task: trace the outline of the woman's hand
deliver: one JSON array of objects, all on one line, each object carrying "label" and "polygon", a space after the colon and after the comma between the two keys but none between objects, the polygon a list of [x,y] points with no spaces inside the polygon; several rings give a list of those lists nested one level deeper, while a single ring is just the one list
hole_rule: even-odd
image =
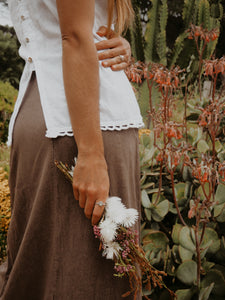
[{"label": "woman's hand", "polygon": [[96,154],[97,153],[79,153],[74,170],[73,181],[73,188],[75,199],[79,201],[80,207],[84,209],[85,216],[92,220],[92,226],[98,223],[103,213],[104,209],[104,204],[108,198],[109,188],[109,181],[107,167],[105,160],[104,155],[100,153]]},{"label": "woman's hand", "polygon": [[[117,71],[122,70],[128,67],[131,56],[131,50],[129,42],[125,39],[119,36],[112,30],[111,30],[109,35],[109,39],[96,43],[96,47],[98,51],[103,50],[102,52],[98,53],[98,57],[101,62],[103,59],[102,65],[105,67],[111,67],[112,71]],[[107,28],[103,26],[102,25],[97,32],[98,35],[102,37],[107,35]]]}]

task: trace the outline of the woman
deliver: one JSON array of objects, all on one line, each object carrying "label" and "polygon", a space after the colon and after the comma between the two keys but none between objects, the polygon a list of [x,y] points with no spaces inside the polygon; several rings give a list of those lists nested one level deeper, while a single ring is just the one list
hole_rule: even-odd
[{"label": "woman", "polygon": [[[9,0],[9,6],[16,31],[21,44],[20,54],[26,61],[16,105],[10,124],[8,144],[12,143],[10,184],[12,204],[12,217],[8,237],[8,265],[4,280],[0,300],[53,300],[121,299],[121,294],[130,289],[127,280],[113,278],[113,263],[102,257],[98,250],[98,244],[93,236],[91,223],[96,224],[103,213],[105,201],[109,195],[121,197],[128,207],[139,207],[138,141],[137,130],[142,124],[140,113],[131,87],[123,71],[116,72],[98,62],[98,54],[101,59],[112,57],[113,62],[105,61],[108,65],[120,63],[124,58],[117,47],[97,54],[95,43],[102,39],[97,33],[99,26],[107,24],[110,29],[113,17],[117,15],[116,29],[119,33],[128,20],[131,10],[130,0],[117,0],[115,11],[114,0],[56,0]],[[54,164],[55,159],[71,165],[75,156],[77,161],[74,173],[73,189]],[[110,49],[110,41],[103,40],[96,48],[104,47],[105,42]],[[79,202],[79,207],[74,198]]]}]

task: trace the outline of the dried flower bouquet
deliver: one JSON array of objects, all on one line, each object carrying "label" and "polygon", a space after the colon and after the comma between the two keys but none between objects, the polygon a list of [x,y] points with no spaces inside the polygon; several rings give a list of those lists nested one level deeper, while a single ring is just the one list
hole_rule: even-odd
[{"label": "dried flower bouquet", "polygon": [[[175,294],[170,290],[167,287],[163,281],[162,276],[166,276],[166,272],[160,271],[153,267],[145,256],[143,249],[139,245],[137,232],[130,228],[134,226],[138,219],[138,214],[137,210],[131,208],[127,209],[118,197],[109,197],[106,202],[104,214],[99,224],[94,226],[93,229],[95,237],[100,240],[100,250],[102,250],[102,255],[108,259],[112,259],[115,263],[114,268],[115,272],[114,276],[121,277],[128,276],[130,285],[130,290],[121,297],[126,297],[133,293],[135,300],[142,287],[142,282],[149,291],[153,288],[159,287],[160,288],[166,288],[171,296],[171,300],[175,298]],[[70,168],[61,162],[55,162],[57,167],[62,171],[72,184],[73,178],[73,173],[74,167]],[[146,295],[145,299],[149,299]]]}]

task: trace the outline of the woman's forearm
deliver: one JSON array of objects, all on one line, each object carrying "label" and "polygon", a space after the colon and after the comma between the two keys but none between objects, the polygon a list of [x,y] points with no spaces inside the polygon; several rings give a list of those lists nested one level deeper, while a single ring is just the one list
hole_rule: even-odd
[{"label": "woman's forearm", "polygon": [[103,142],[100,128],[99,99],[99,66],[97,52],[94,42],[92,32],[94,21],[95,1],[83,0],[56,0],[62,38],[63,56],[62,60],[63,68],[64,84],[70,117],[75,139],[78,147],[78,157],[74,171],[73,182],[73,188],[75,199],[79,200],[79,205],[84,208],[84,212],[87,217],[92,219],[92,223],[96,224],[99,220],[105,208],[95,204],[100,201],[105,202],[109,192],[109,181],[106,162],[104,157]]},{"label": "woman's forearm", "polygon": [[73,37],[63,37],[63,66],[64,82],[69,111],[74,134],[78,147],[79,152],[103,152],[102,139],[100,127],[99,112],[99,66],[96,48],[92,38],[88,38],[87,35],[83,38]]}]

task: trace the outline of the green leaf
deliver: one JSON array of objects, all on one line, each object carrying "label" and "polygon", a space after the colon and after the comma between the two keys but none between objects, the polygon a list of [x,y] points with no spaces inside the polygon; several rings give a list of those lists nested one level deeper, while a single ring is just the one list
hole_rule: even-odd
[{"label": "green leaf", "polygon": [[173,245],[172,249],[172,253],[174,261],[178,264],[181,264],[181,260],[179,254],[179,249],[178,245]]},{"label": "green leaf", "polygon": [[154,155],[154,154],[156,150],[156,148],[152,147],[151,149],[145,148],[144,152],[142,153],[143,157],[142,160],[142,164],[144,164],[149,163]]},{"label": "green leaf", "polygon": [[168,213],[169,209],[169,201],[167,200],[163,200],[165,201],[160,202],[156,207],[152,209],[152,218],[157,222],[158,222],[162,221],[166,214]]},{"label": "green leaf", "polygon": [[157,205],[155,210],[154,211],[161,217],[163,217],[168,213],[169,209],[169,201],[167,200],[165,200],[161,202]]},{"label": "green leaf", "polygon": [[190,199],[192,197],[193,191],[193,183],[189,181],[186,181],[185,185],[184,198],[186,199]]},{"label": "green leaf", "polygon": [[[200,186],[197,190],[197,195],[195,196],[200,196],[201,200],[205,200],[206,198],[202,188],[202,186]],[[204,185],[204,188],[207,195],[209,195],[209,184],[207,181]],[[212,202],[213,200],[212,195],[210,199]]]},{"label": "green leaf", "polygon": [[213,262],[204,261],[202,264],[202,267],[205,273],[208,273],[211,268],[214,267],[215,263]]},{"label": "green leaf", "polygon": [[144,210],[146,217],[148,221],[151,221],[151,210],[147,208],[144,208]]},{"label": "green leaf", "polygon": [[214,206],[214,217],[217,217],[221,215],[225,207],[225,203],[217,205]]},{"label": "green leaf", "polygon": [[187,226],[183,227],[180,231],[179,238],[179,244],[185,248],[192,252],[195,252],[196,250],[196,248],[193,242],[191,237],[191,233],[189,227],[185,227]]},{"label": "green leaf", "polygon": [[190,167],[186,166],[184,166],[183,171],[183,175],[182,173],[184,181],[187,182],[188,180],[188,182],[192,180],[192,171]]},{"label": "green leaf", "polygon": [[215,148],[217,153],[219,153],[222,149],[223,151],[223,147],[219,140],[215,142]]},{"label": "green leaf", "polygon": [[216,218],[218,222],[222,222],[220,223],[225,222],[225,209],[223,209],[222,213]]},{"label": "green leaf", "polygon": [[[205,288],[209,286],[210,284],[214,283],[214,286],[212,292],[215,295],[221,296],[225,296],[225,280],[223,275],[221,271],[214,269],[213,269],[208,272],[208,273],[204,278],[202,281],[202,287]],[[215,298],[216,300],[216,297]]]},{"label": "green leaf", "polygon": [[193,293],[192,289],[183,289],[181,290],[177,290],[176,293],[177,296],[177,300],[191,300],[193,295]]},{"label": "green leaf", "polygon": [[155,186],[155,183],[153,182],[147,182],[147,183],[142,185],[142,189],[148,189]]},{"label": "green leaf", "polygon": [[225,185],[221,184],[219,184],[216,191],[215,200],[219,204],[225,203]]},{"label": "green leaf", "polygon": [[[156,194],[155,192],[152,196],[152,202],[154,205],[158,205],[156,204],[159,203],[165,200],[165,196],[162,194],[159,195],[159,199],[158,196],[158,192]],[[158,191],[158,189],[156,190]],[[158,201],[157,199],[158,197]]]},{"label": "green leaf", "polygon": [[203,249],[205,245],[206,247],[210,242],[210,245],[207,252],[213,254],[215,254],[220,248],[220,240],[217,233],[214,229],[210,228],[206,228],[205,231],[203,240],[201,244],[201,246]]},{"label": "green leaf", "polygon": [[191,285],[195,283],[197,279],[197,264],[195,261],[191,260],[190,260],[182,263],[178,268],[176,274],[177,278],[182,282],[187,285]]},{"label": "green leaf", "polygon": [[199,300],[208,300],[209,296],[211,293],[214,286],[214,283],[211,283],[210,286],[206,287],[207,288],[202,288],[200,291],[199,296]]},{"label": "green leaf", "polygon": [[177,200],[178,201],[184,198],[185,183],[179,182],[181,183],[175,184],[175,192]]},{"label": "green leaf", "polygon": [[197,144],[197,148],[200,153],[206,153],[209,149],[209,147],[206,141],[204,140],[200,140]]},{"label": "green leaf", "polygon": [[183,227],[182,225],[177,223],[178,224],[176,224],[173,226],[172,235],[173,242],[176,244],[179,244],[179,238],[180,232]]},{"label": "green leaf", "polygon": [[147,193],[146,190],[142,190],[141,194],[141,198],[142,204],[144,208],[150,208],[152,205],[149,198]]},{"label": "green leaf", "polygon": [[150,250],[158,253],[161,250],[166,251],[169,240],[165,234],[163,232],[159,231],[149,230],[148,234],[144,236],[143,240],[142,240],[144,247],[143,245],[144,250]]},{"label": "green leaf", "polygon": [[182,261],[183,262],[187,260],[192,260],[193,254],[193,252],[188,250],[180,245],[178,247],[180,257]]}]

